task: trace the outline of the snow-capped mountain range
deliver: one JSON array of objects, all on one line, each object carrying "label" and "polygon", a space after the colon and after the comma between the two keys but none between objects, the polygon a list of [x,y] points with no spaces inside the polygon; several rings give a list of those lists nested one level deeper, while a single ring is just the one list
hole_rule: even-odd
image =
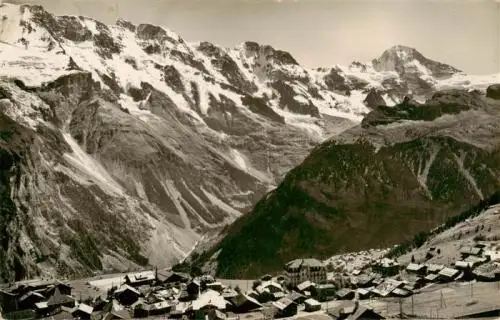
[{"label": "snow-capped mountain range", "polygon": [[89,17],[53,16],[40,6],[4,4],[0,8],[0,119],[1,196],[9,205],[0,224],[0,239],[4,245],[0,250],[2,278],[27,277],[37,274],[83,274],[95,270],[126,270],[146,264],[166,266],[184,257],[200,240],[228,224],[247,211],[270,189],[278,185],[286,172],[302,161],[313,147],[328,138],[359,123],[372,108],[379,104],[394,105],[410,94],[417,100],[426,100],[437,88],[458,87],[484,90],[488,84],[500,81],[499,75],[469,76],[450,66],[427,59],[414,49],[402,46],[392,47],[371,62],[311,70],[303,67],[287,52],[253,42],[246,42],[230,50],[207,42],[187,43],[178,35],[163,27],[120,20],[114,25],[106,25]]}]

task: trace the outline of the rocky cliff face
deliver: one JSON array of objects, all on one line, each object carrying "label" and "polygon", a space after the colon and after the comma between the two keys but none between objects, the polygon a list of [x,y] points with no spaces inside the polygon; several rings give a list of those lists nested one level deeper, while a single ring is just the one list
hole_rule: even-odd
[{"label": "rocky cliff face", "polygon": [[249,277],[280,270],[286,261],[303,256],[328,257],[338,252],[390,246],[409,239],[418,232],[431,230],[449,217],[490,196],[500,188],[500,102],[476,91],[452,90],[435,93],[424,105],[409,101],[392,107],[381,106],[366,116],[361,124],[344,132],[315,148],[302,164],[290,171],[278,188],[259,201],[252,212],[236,221],[227,231],[218,246],[201,256],[200,262],[210,261],[209,266],[214,266],[221,277]]},{"label": "rocky cliff face", "polygon": [[[164,28],[147,24],[135,25],[122,19],[109,26],[89,18],[72,16],[54,16],[39,6],[20,6],[4,4],[0,6],[0,196],[2,200],[0,220],[0,265],[3,279],[30,277],[38,274],[83,275],[95,270],[126,270],[149,264],[166,266],[181,259],[198,243],[247,212],[267,192],[280,183],[287,171],[302,161],[311,149],[326,139],[360,122],[367,113],[383,101],[392,106],[410,92],[400,70],[376,70],[374,63],[313,70],[304,69],[290,54],[265,45],[247,42],[231,50],[207,42],[187,43],[178,35]],[[447,79],[438,79],[428,85],[411,84],[427,97],[440,85],[471,87],[483,84],[482,79],[464,83],[468,76],[451,72]],[[366,98],[372,90],[378,95]]]}]

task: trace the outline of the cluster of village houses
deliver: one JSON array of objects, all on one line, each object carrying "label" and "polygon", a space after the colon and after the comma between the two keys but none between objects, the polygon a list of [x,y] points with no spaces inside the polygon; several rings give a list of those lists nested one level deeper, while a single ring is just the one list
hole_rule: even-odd
[{"label": "cluster of village houses", "polygon": [[261,319],[268,319],[293,316],[300,312],[314,312],[322,309],[322,303],[335,299],[347,301],[345,305],[331,309],[326,306],[327,312],[333,319],[383,319],[383,317],[369,308],[358,303],[359,300],[379,297],[408,297],[420,288],[430,283],[477,279],[481,281],[500,281],[500,270],[496,262],[489,256],[484,254],[483,246],[479,244],[461,249],[462,259],[450,266],[422,263],[411,263],[405,267],[390,259],[384,258],[376,261],[362,270],[355,270],[347,275],[338,274],[329,278],[326,266],[320,261],[313,259],[297,259],[286,264],[282,275],[276,276],[266,275],[253,283],[252,289],[244,292],[238,288],[229,288],[208,275],[193,278],[183,273],[151,271],[127,274],[124,283],[109,290],[107,297],[99,297],[85,302],[77,300],[72,294],[72,286],[58,281],[26,281],[0,291],[0,305],[4,315],[24,313],[24,318],[51,319],[125,319],[161,316],[165,318],[202,319],[238,319],[241,313],[258,312],[262,315]]}]

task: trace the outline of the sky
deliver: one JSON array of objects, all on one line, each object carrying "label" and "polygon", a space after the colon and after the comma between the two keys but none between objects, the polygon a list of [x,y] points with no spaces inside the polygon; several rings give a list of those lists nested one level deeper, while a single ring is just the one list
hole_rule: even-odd
[{"label": "sky", "polygon": [[67,14],[89,16],[111,25],[120,17],[135,23],[149,23],[163,26],[176,32],[188,42],[208,41],[227,47],[233,47],[245,41],[253,41],[290,52],[302,64],[311,68],[347,65],[354,61],[366,62],[379,56],[383,51],[396,44],[406,45],[415,48],[428,58],[447,63],[470,74],[490,74],[500,72],[500,0],[299,0],[9,0],[5,2],[41,4],[49,11],[59,15]]}]

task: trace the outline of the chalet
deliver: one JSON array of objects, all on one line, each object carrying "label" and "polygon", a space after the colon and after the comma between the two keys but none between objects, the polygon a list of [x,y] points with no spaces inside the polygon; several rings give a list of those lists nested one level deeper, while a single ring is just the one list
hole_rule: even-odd
[{"label": "chalet", "polygon": [[336,290],[334,285],[332,284],[319,284],[314,287],[312,292],[314,297],[318,300],[321,301],[326,301],[333,300],[335,297]]},{"label": "chalet", "polygon": [[263,306],[255,299],[247,295],[241,293],[237,295],[239,296],[234,297],[229,300],[231,302],[231,306],[228,306],[230,310],[236,313],[245,313],[256,310],[261,309]]},{"label": "chalet", "polygon": [[134,287],[138,287],[144,285],[151,285],[154,283],[155,279],[155,273],[152,271],[143,271],[145,272],[131,273],[126,275],[125,278],[125,283],[130,286]]},{"label": "chalet", "polygon": [[253,290],[249,290],[248,292],[247,290],[247,294],[250,298],[251,297],[255,299],[258,299],[259,298],[259,294],[255,291]]},{"label": "chalet", "polygon": [[215,309],[216,310],[211,310],[207,315],[205,319],[208,320],[227,320],[228,317],[227,317],[226,313],[223,312],[219,310]]},{"label": "chalet", "polygon": [[43,292],[44,296],[50,297],[51,296],[55,293],[56,288],[58,289],[61,294],[70,296],[72,292],[72,287],[68,284],[63,283],[59,281],[57,281],[53,284],[48,286]]},{"label": "chalet", "polygon": [[392,259],[384,258],[375,263],[372,267],[373,271],[385,276],[393,276],[398,274],[400,270],[401,267],[397,261]]},{"label": "chalet", "polygon": [[384,282],[384,278],[383,277],[379,275],[380,276],[375,277],[372,281],[372,286],[376,286],[382,284]]},{"label": "chalet", "polygon": [[91,319],[91,316],[93,311],[93,307],[90,306],[82,303],[80,303],[71,313],[71,314],[74,319]]},{"label": "chalet", "polygon": [[191,303],[181,302],[172,307],[171,312],[170,310],[169,318],[181,318],[189,312]]},{"label": "chalet", "polygon": [[359,302],[355,301],[353,302],[348,302],[336,308],[327,311],[328,315],[335,320],[340,320],[347,319],[351,320],[364,319],[386,319],[382,316],[369,307],[362,305]]},{"label": "chalet", "polygon": [[495,261],[500,262],[500,252],[497,250],[485,250],[484,254],[482,254],[490,260],[488,261]]},{"label": "chalet", "polygon": [[104,299],[100,296],[98,296],[94,301],[93,305],[94,311],[95,313],[96,311],[98,312],[103,310],[104,308],[110,301],[106,299]]},{"label": "chalet", "polygon": [[115,291],[114,294],[116,298],[122,305],[129,306],[133,304],[138,300],[141,295],[141,293],[136,289],[126,284],[125,284]]},{"label": "chalet", "polygon": [[482,248],[477,247],[465,246],[467,247],[462,247],[459,251],[463,259],[464,258],[471,256],[479,256],[482,254],[483,250]]},{"label": "chalet", "polygon": [[405,283],[405,286],[404,284],[403,289],[407,290],[412,291],[422,288],[425,284],[426,282],[424,278],[420,278],[420,277],[412,281]]},{"label": "chalet", "polygon": [[182,283],[187,283],[190,279],[189,275],[183,273],[177,272],[158,272],[158,281],[166,285],[176,285]]},{"label": "chalet", "polygon": [[265,303],[270,301],[274,301],[274,296],[269,289],[270,288],[264,288],[259,294],[257,300],[261,303]]},{"label": "chalet", "polygon": [[473,263],[471,262],[469,262],[461,260],[460,261],[456,261],[454,267],[459,270],[464,270],[471,269],[473,267]]},{"label": "chalet", "polygon": [[307,291],[311,292],[314,288],[316,284],[308,280],[302,282],[296,286],[297,291],[301,293],[303,293],[306,291]]},{"label": "chalet", "polygon": [[170,302],[166,301],[161,301],[151,304],[147,305],[146,310],[148,311],[148,315],[151,316],[163,315],[168,313],[170,312],[172,308],[172,304]]},{"label": "chalet", "polygon": [[292,292],[286,297],[291,300],[297,304],[299,305],[304,303],[304,302],[307,298],[303,295],[297,292]]},{"label": "chalet", "polygon": [[345,288],[342,288],[336,292],[336,295],[339,300],[349,300],[355,297],[355,293],[353,290]]},{"label": "chalet", "polygon": [[176,288],[172,288],[170,289],[165,289],[159,290],[153,293],[153,296],[158,300],[162,300],[173,299],[175,295],[177,295],[179,292],[180,291]]},{"label": "chalet", "polygon": [[73,319],[73,317],[72,313],[74,309],[69,307],[63,306],[62,306],[52,313],[50,319],[57,320],[64,320]]},{"label": "chalet", "polygon": [[44,301],[35,304],[35,309],[34,309],[38,317],[41,317],[39,318],[46,316],[49,312],[49,310],[48,305],[46,301]]},{"label": "chalet", "polygon": [[272,301],[276,301],[286,296],[286,294],[284,292],[280,291],[278,292],[272,293]]},{"label": "chalet", "polygon": [[261,281],[270,281],[272,280],[272,276],[268,274],[265,275],[260,278]]},{"label": "chalet", "polygon": [[285,265],[285,274],[288,281],[287,284],[293,287],[307,280],[316,283],[327,283],[327,274],[325,265],[321,261],[314,259],[297,259],[290,262]]},{"label": "chalet", "polygon": [[438,280],[441,282],[448,282],[453,281],[460,276],[460,271],[456,269],[450,268],[443,268],[438,274]]},{"label": "chalet", "polygon": [[5,313],[16,310],[17,300],[18,296],[15,294],[7,291],[1,290],[0,291],[0,309]]},{"label": "chalet", "polygon": [[201,284],[199,279],[194,279],[188,283],[186,287],[187,292],[189,296],[195,299],[200,293],[201,288]]},{"label": "chalet", "polygon": [[228,306],[228,302],[217,292],[212,290],[208,290],[200,295],[197,299],[192,302],[192,310],[194,314],[194,319],[205,319],[205,316],[212,310],[219,310],[224,311]]},{"label": "chalet", "polygon": [[388,278],[390,279],[387,279],[381,284],[375,287],[376,288],[371,291],[376,295],[382,297],[387,297],[397,288],[401,288],[405,285],[404,284],[403,282],[392,279]]},{"label": "chalet", "polygon": [[206,284],[206,289],[214,290],[215,291],[222,292],[224,285],[220,282],[216,281],[218,282],[214,282]]},{"label": "chalet", "polygon": [[256,291],[259,293],[263,292],[265,289],[269,289],[269,290],[271,293],[282,292],[284,291],[282,286],[278,283],[273,281],[266,281],[268,282],[264,282],[256,288]]},{"label": "chalet", "polygon": [[433,283],[437,281],[439,277],[439,275],[437,274],[432,273],[427,275],[426,275],[424,279],[427,283]]},{"label": "chalet", "polygon": [[441,270],[445,268],[445,266],[444,265],[436,264],[428,264],[426,265],[427,269],[427,274],[436,274],[440,272]]},{"label": "chalet", "polygon": [[419,275],[425,275],[427,270],[426,266],[423,264],[410,263],[407,267],[406,270],[408,273],[413,273]]},{"label": "chalet", "polygon": [[355,281],[351,281],[355,287],[361,288],[365,288],[371,286],[373,281],[375,277],[375,275],[371,274],[360,274],[359,276],[355,277]]},{"label": "chalet", "polygon": [[180,290],[180,293],[178,299],[179,301],[184,302],[192,300],[186,288],[184,288]]},{"label": "chalet", "polygon": [[405,288],[397,288],[392,291],[392,295],[396,297],[408,297],[412,295],[412,291],[404,289]]},{"label": "chalet", "polygon": [[472,267],[476,267],[485,263],[488,262],[489,258],[487,257],[470,256],[466,258],[465,259],[464,261],[472,264]]},{"label": "chalet", "polygon": [[56,282],[52,280],[35,279],[31,279],[33,280],[27,280],[18,282],[14,285],[15,286],[10,288],[10,292],[20,295],[20,296],[31,291],[34,291],[43,290],[49,286],[54,284]]},{"label": "chalet", "polygon": [[283,275],[279,275],[281,276],[276,277],[276,282],[283,286],[283,287],[287,287],[290,282],[290,281],[287,276]]},{"label": "chalet", "polygon": [[500,280],[500,267],[497,263],[493,262],[489,262],[480,266],[473,270],[473,274],[476,279],[480,281],[496,281]]},{"label": "chalet", "polygon": [[309,312],[313,312],[321,310],[321,303],[316,300],[310,298],[304,301],[305,308],[305,311]]},{"label": "chalet", "polygon": [[370,297],[371,293],[371,291],[364,288],[360,288],[356,289],[355,293],[358,295],[359,299],[366,299]]},{"label": "chalet", "polygon": [[35,309],[35,304],[37,303],[46,301],[46,299],[41,293],[30,291],[19,298],[17,305],[19,310],[34,309]]},{"label": "chalet", "polygon": [[128,309],[132,312],[133,316],[133,318],[144,318],[148,316],[148,310],[147,310],[143,300],[141,299],[139,299],[136,303],[132,304]]},{"label": "chalet", "polygon": [[130,313],[121,306],[117,300],[113,299],[111,301],[107,302],[105,306],[102,309],[103,314],[103,318],[101,318],[107,320],[122,319],[130,319],[132,318]]},{"label": "chalet", "polygon": [[212,283],[216,281],[214,277],[208,274],[205,274],[199,277],[200,282],[208,284],[208,283]]},{"label": "chalet", "polygon": [[222,296],[227,300],[231,300],[230,299],[238,296],[239,294],[236,290],[232,289],[227,289],[227,288],[222,292]]},{"label": "chalet", "polygon": [[273,306],[277,309],[276,317],[280,318],[285,317],[290,317],[296,315],[298,310],[297,308],[297,304],[287,298],[283,298],[275,302],[273,302]]}]

